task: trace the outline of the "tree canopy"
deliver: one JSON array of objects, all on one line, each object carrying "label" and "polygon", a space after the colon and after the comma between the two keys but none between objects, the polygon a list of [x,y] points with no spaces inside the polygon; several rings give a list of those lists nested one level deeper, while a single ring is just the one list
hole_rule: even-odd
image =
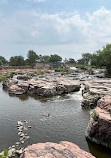
[{"label": "tree canopy", "polygon": [[25,64],[25,62],[24,57],[19,55],[20,56],[12,56],[9,60],[9,65],[12,66],[24,66]]},{"label": "tree canopy", "polygon": [[0,56],[0,65],[7,65],[8,63],[8,61],[2,56]]}]

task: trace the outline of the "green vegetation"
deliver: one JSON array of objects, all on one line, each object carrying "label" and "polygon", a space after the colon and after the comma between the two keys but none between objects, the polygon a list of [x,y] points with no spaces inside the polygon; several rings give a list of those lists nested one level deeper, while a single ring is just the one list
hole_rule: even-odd
[{"label": "green vegetation", "polygon": [[77,68],[84,70],[88,70],[89,66],[85,65],[76,65]]},{"label": "green vegetation", "polygon": [[9,65],[12,66],[24,66],[25,65],[25,61],[23,56],[14,56],[10,58],[9,61]]},{"label": "green vegetation", "polygon": [[0,82],[6,80],[6,77],[5,76],[1,76],[0,78]]},{"label": "green vegetation", "polygon": [[0,155],[0,158],[7,158],[8,156],[8,150],[4,150],[3,153],[3,155]]},{"label": "green vegetation", "polygon": [[43,75],[45,73],[43,71],[39,71],[38,73],[37,71],[37,75]]},{"label": "green vegetation", "polygon": [[56,71],[54,72],[68,72],[69,70],[69,68],[59,68],[54,70]]},{"label": "green vegetation", "polygon": [[98,115],[94,109],[93,112],[93,117],[94,121],[97,121],[98,117]]},{"label": "green vegetation", "polygon": [[0,56],[0,66],[3,65],[7,65],[8,63],[8,61],[2,56]]}]

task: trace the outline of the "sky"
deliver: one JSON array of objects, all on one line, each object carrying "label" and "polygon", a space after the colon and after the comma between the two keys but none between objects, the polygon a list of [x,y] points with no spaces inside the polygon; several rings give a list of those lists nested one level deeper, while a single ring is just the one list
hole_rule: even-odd
[{"label": "sky", "polygon": [[48,55],[53,54],[57,54],[65,58],[73,58],[76,60],[80,59],[83,53],[95,53],[98,49],[102,49],[107,43],[111,43],[111,0],[0,0],[0,56],[4,56],[8,60],[11,56],[20,55],[27,57],[27,52],[30,50],[34,50],[37,54]]}]

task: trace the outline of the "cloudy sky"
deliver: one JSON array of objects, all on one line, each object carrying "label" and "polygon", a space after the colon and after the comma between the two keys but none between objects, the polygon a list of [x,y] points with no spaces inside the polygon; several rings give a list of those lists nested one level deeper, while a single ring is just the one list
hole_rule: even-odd
[{"label": "cloudy sky", "polygon": [[81,54],[88,52],[92,53],[97,50],[102,48],[107,43],[111,43],[111,0],[0,0],[0,54],[8,59],[10,56],[19,55],[23,55],[25,58],[29,49],[34,50],[38,54],[52,54],[56,53],[60,55],[64,58],[72,58],[76,59],[81,58]]}]

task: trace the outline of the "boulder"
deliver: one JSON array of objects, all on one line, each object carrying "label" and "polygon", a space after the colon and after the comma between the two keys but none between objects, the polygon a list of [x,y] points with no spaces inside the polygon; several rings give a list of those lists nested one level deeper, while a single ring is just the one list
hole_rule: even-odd
[{"label": "boulder", "polygon": [[95,158],[95,157],[91,155],[92,154],[86,152],[81,149],[76,145],[72,143],[63,141],[58,144],[49,142],[47,143],[42,143],[34,144],[30,146],[29,146],[23,150],[23,152],[20,158]]},{"label": "boulder", "polygon": [[76,80],[72,80],[67,78],[63,78],[59,77],[61,78],[50,79],[42,78],[43,79],[33,80],[23,81],[22,83],[18,84],[14,84],[10,86],[8,86],[9,88],[9,93],[20,94],[28,93],[31,94],[37,94],[39,96],[49,97],[54,96],[60,94],[68,93],[72,92],[77,91],[80,89],[80,82]]},{"label": "boulder", "polygon": [[98,99],[97,106],[93,111],[92,111],[90,115],[90,119],[87,129],[86,133],[86,137],[92,141],[98,144],[100,144],[111,149],[111,96],[107,95],[108,96],[105,96],[99,100]]},{"label": "boulder", "polygon": [[12,85],[17,84],[19,82],[17,80],[9,79],[8,79],[4,81],[3,82],[2,84],[3,88],[8,88]]},{"label": "boulder", "polygon": [[83,98],[82,105],[81,103],[82,107],[93,107],[97,105],[97,102],[98,100],[106,95],[110,95],[111,93],[111,79],[105,79],[103,80],[94,80],[86,81],[84,82],[85,86],[82,92]]}]

